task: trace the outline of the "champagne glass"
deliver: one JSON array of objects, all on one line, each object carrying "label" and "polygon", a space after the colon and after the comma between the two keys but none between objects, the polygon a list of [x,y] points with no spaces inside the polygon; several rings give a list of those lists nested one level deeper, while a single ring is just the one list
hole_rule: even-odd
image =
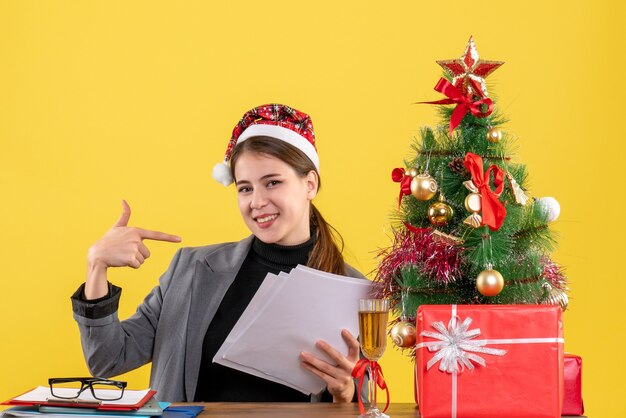
[{"label": "champagne glass", "polygon": [[[385,299],[359,299],[359,334],[361,351],[366,358],[372,362],[377,362],[385,351],[387,339],[387,330],[389,307],[389,300]],[[376,395],[377,383],[376,368],[372,368],[371,362],[368,366],[369,378],[369,408],[359,418],[372,418],[377,417],[390,418],[377,408]]]}]

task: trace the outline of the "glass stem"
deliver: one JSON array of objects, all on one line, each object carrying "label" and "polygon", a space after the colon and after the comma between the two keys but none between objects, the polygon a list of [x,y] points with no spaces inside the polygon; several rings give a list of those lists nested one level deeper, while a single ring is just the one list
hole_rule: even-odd
[{"label": "glass stem", "polygon": [[372,367],[371,361],[368,365],[369,371],[369,391],[370,409],[377,409],[377,387],[376,383],[377,379],[376,372],[376,368]]}]

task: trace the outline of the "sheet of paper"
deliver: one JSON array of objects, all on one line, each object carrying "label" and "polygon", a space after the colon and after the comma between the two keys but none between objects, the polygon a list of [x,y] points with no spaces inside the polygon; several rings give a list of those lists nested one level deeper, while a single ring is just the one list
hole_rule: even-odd
[{"label": "sheet of paper", "polygon": [[[121,413],[117,414],[114,412],[102,413],[81,412],[86,408],[73,408],[76,410],[71,413],[59,413],[41,412],[37,410],[37,407],[14,407],[4,411],[0,416],[0,417],[13,418],[150,418],[152,415],[144,415],[134,414],[130,415]],[[87,409],[85,410],[89,411],[91,410]]]},{"label": "sheet of paper", "polygon": [[304,388],[299,387],[281,379],[273,376],[268,375],[263,372],[250,367],[233,362],[224,358],[223,358],[215,362],[224,366],[232,368],[270,381],[284,385],[293,389],[301,392],[307,394],[313,393]]},{"label": "sheet of paper", "polygon": [[252,300],[244,311],[224,342],[213,358],[213,362],[262,378],[285,385],[299,391],[305,390],[281,379],[273,377],[253,368],[236,363],[224,358],[224,353],[237,339],[242,331],[258,312],[271,302],[276,294],[285,283],[285,278],[289,278],[289,274],[281,272],[278,276],[268,273]]},{"label": "sheet of paper", "polygon": [[344,278],[300,267],[291,271],[283,286],[272,291],[271,302],[260,303],[254,296],[245,324],[240,320],[236,326],[237,332],[233,338],[229,337],[220,351],[221,358],[217,357],[213,360],[221,364],[225,360],[229,362],[228,366],[236,363],[261,373],[271,380],[285,382],[304,393],[318,393],[325,388],[325,382],[301,368],[299,355],[300,351],[306,351],[330,362],[329,358],[315,347],[315,342],[322,339],[343,353],[347,354],[347,347],[340,334],[342,328],[347,328],[355,337],[358,333],[358,299],[368,297],[372,285],[368,280]]},{"label": "sheet of paper", "polygon": [[[13,399],[14,401],[27,402],[44,402],[55,399],[52,395],[49,387],[44,386],[40,386],[28,392]],[[123,398],[115,401],[106,401],[101,403],[108,405],[134,405],[140,402],[148,393],[150,389],[144,390],[125,390]],[[87,401],[97,401],[92,395],[89,390],[84,390],[77,399]],[[69,397],[76,393],[76,389],[62,388],[64,389],[59,389],[59,395],[64,393]]]},{"label": "sheet of paper", "polygon": [[239,336],[241,332],[259,311],[272,301],[276,294],[285,283],[285,277],[268,273],[261,285],[233,328],[227,337],[224,344],[219,349],[214,357],[214,363],[216,358],[222,358],[226,348],[232,344]]},{"label": "sheet of paper", "polygon": [[[297,267],[292,270],[288,275],[297,277],[300,273],[305,272],[310,274],[316,277],[324,279],[331,279],[343,281],[350,281],[354,283],[361,284],[363,283],[363,279],[345,276],[329,273],[314,269],[310,267],[301,265],[297,265]],[[367,297],[372,297],[371,295]]]}]

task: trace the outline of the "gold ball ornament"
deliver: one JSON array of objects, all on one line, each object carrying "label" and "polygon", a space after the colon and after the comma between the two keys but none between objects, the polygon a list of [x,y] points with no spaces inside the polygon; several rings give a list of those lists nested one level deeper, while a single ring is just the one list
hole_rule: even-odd
[{"label": "gold ball ornament", "polygon": [[431,223],[436,226],[440,226],[444,225],[449,222],[452,218],[454,213],[453,208],[444,201],[439,201],[434,203],[429,207],[428,212],[428,217]]},{"label": "gold ball ornament", "polygon": [[487,133],[487,140],[490,142],[494,143],[498,143],[502,138],[502,133],[499,129],[495,128],[490,128]]},{"label": "gold ball ornament", "polygon": [[390,335],[393,342],[397,347],[404,348],[409,348],[414,346],[416,342],[416,329],[414,324],[409,322],[402,321],[395,324],[390,331]]},{"label": "gold ball ornament", "polygon": [[412,178],[416,177],[419,173],[418,169],[414,167],[412,167],[410,168],[405,170],[405,174]]},{"label": "gold ball ornament", "polygon": [[498,295],[504,287],[504,280],[502,275],[498,271],[491,269],[486,269],[481,272],[477,277],[476,282],[476,286],[478,290],[482,295],[490,297]]},{"label": "gold ball ornament", "polygon": [[423,201],[432,199],[435,195],[437,191],[438,187],[436,180],[428,174],[424,173],[418,175],[413,178],[410,185],[410,189],[413,196],[419,200]]}]

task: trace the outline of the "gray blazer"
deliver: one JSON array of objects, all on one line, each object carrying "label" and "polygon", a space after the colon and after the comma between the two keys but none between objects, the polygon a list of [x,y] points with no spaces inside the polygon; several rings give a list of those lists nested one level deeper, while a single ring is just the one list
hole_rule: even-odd
[{"label": "gray blazer", "polygon": [[[92,319],[73,313],[79,326],[83,351],[89,369],[93,376],[108,377],[118,375],[134,369],[152,361],[150,387],[158,392],[158,398],[163,401],[176,402],[193,401],[198,381],[204,336],[227,290],[234,280],[251,246],[253,235],[241,241],[200,247],[179,249],[166,272],[160,277],[159,283],[144,300],[132,317],[120,322],[116,311],[104,318]],[[348,276],[364,278],[364,276],[351,267],[347,266]],[[312,395],[312,401],[319,400],[317,395]]]}]

